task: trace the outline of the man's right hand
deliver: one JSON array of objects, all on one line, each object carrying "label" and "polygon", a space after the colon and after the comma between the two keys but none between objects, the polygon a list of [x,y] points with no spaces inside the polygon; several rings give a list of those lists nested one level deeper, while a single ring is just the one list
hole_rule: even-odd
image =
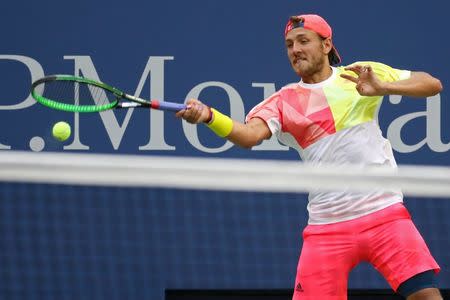
[{"label": "man's right hand", "polygon": [[186,104],[187,108],[176,113],[175,116],[183,119],[190,123],[195,124],[206,122],[210,121],[211,115],[211,111],[209,107],[200,101],[196,99],[189,99]]}]

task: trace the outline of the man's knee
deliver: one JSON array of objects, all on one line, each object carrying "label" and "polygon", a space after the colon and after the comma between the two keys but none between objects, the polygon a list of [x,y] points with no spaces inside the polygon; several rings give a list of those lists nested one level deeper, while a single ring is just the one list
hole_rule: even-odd
[{"label": "man's knee", "polygon": [[405,298],[409,300],[420,300],[424,299],[429,300],[438,300],[442,299],[439,291],[435,272],[433,270],[429,270],[424,272],[417,274],[404,282],[398,287],[397,292]]},{"label": "man's knee", "polygon": [[415,292],[407,297],[407,300],[443,300],[443,298],[437,288],[425,288]]}]

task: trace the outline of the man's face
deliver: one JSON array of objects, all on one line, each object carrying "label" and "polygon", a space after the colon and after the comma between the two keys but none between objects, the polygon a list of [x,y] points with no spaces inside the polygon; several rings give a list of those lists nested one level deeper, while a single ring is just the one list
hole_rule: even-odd
[{"label": "man's face", "polygon": [[288,57],[295,72],[301,77],[309,77],[321,70],[328,59],[324,44],[327,43],[316,32],[302,28],[295,28],[288,32],[285,39]]}]

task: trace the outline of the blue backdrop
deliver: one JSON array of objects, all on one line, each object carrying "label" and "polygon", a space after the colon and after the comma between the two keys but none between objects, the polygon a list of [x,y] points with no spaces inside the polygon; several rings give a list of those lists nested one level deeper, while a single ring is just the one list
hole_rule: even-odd
[{"label": "blue backdrop", "polygon": [[[446,59],[450,50],[450,42],[445,37],[448,4],[443,1],[312,1],[308,2],[264,0],[231,1],[81,1],[64,3],[56,1],[14,1],[3,4],[0,22],[0,89],[0,150],[61,151],[150,155],[298,159],[297,154],[274,141],[267,142],[250,150],[240,149],[216,137],[204,127],[185,124],[168,113],[143,110],[111,112],[105,114],[81,115],[52,111],[35,104],[29,94],[30,82],[44,75],[64,73],[94,77],[141,97],[182,102],[193,96],[241,120],[252,107],[279,88],[298,79],[291,69],[285,54],[283,32],[288,16],[304,12],[322,14],[333,27],[335,44],[346,64],[361,60],[380,61],[397,68],[427,71],[442,81],[445,91],[427,99],[386,97],[379,113],[379,119],[384,134],[390,138],[399,164],[450,165],[450,108],[446,88],[450,80]],[[306,221],[306,195],[243,193],[222,193],[137,189],[119,189],[17,184],[1,184],[0,189],[0,260],[0,298],[15,299],[88,299],[161,299],[165,288],[291,288],[301,243],[300,232]],[[450,288],[450,275],[448,199],[407,199],[407,203],[418,226],[443,269],[439,280],[443,287]],[[383,279],[370,267],[361,265],[351,275],[350,288],[388,288]],[[51,126],[60,119],[72,124],[74,135],[62,144],[51,139]]]}]

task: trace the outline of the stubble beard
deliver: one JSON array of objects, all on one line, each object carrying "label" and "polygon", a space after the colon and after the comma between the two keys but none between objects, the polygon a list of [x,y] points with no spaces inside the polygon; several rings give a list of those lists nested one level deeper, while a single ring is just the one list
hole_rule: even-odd
[{"label": "stubble beard", "polygon": [[314,57],[313,56],[312,60],[308,61],[308,65],[304,68],[296,68],[295,71],[299,77],[303,78],[307,78],[311,77],[322,70],[324,66],[324,62],[322,58]]}]

